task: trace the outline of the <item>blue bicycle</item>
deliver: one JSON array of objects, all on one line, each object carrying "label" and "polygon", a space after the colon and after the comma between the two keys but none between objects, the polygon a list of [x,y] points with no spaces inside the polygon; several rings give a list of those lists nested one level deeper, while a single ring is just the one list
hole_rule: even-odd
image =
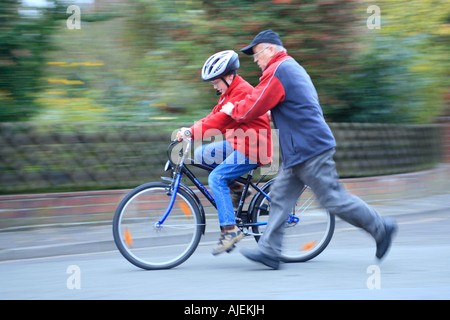
[{"label": "blue bicycle", "polygon": [[[165,178],[160,182],[147,183],[137,187],[128,193],[117,207],[113,221],[113,234],[116,245],[123,256],[135,266],[148,270],[173,268],[184,262],[193,254],[206,230],[206,216],[205,209],[197,194],[188,186],[180,181],[186,176],[215,209],[215,199],[189,168],[193,166],[210,172],[215,168],[196,163],[190,158],[192,141],[185,138],[185,142],[173,141],[167,149],[168,160],[164,171],[171,171],[171,178]],[[287,218],[281,260],[285,262],[303,262],[314,258],[324,250],[331,240],[335,225],[335,217],[319,205],[313,193],[307,185]],[[267,181],[259,187],[265,176],[263,176],[254,183],[253,170],[246,175],[235,180],[245,185],[236,214],[237,226],[248,236],[253,236],[257,241],[264,231],[270,211],[270,189],[275,179]],[[250,188],[255,189],[255,194],[246,202]]]}]

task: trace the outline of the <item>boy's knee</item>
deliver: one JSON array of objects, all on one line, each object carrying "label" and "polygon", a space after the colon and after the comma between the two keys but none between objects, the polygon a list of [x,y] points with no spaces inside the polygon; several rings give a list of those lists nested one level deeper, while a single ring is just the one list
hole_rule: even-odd
[{"label": "boy's knee", "polygon": [[209,174],[208,179],[208,183],[210,187],[214,187],[223,189],[224,188],[227,186],[228,186],[228,182],[220,172],[215,172],[214,170]]},{"label": "boy's knee", "polygon": [[208,183],[210,186],[213,185],[217,185],[219,181],[218,177],[217,176],[213,170],[209,175],[208,178]]}]

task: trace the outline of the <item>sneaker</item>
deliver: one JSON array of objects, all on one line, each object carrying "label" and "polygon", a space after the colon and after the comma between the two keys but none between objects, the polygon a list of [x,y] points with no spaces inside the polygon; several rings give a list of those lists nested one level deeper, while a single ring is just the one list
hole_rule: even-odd
[{"label": "sneaker", "polygon": [[240,241],[243,237],[243,233],[240,229],[236,228],[234,230],[226,231],[222,233],[218,243],[217,244],[213,249],[212,254],[215,255],[219,254],[226,251],[229,253],[230,252],[235,248],[235,244]]}]

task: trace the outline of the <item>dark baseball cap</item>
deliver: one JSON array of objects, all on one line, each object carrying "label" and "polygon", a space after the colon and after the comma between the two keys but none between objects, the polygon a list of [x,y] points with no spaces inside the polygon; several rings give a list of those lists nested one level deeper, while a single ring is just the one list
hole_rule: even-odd
[{"label": "dark baseball cap", "polygon": [[242,52],[248,55],[252,55],[254,53],[253,52],[252,48],[258,44],[263,43],[269,43],[278,45],[283,46],[282,42],[280,39],[279,35],[270,29],[261,32],[256,36],[255,37],[250,45],[241,49]]}]

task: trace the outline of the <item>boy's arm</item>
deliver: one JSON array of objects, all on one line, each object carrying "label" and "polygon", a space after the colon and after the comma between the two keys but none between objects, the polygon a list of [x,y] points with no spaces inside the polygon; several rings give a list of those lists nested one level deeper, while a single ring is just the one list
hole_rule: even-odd
[{"label": "boy's arm", "polygon": [[190,128],[194,140],[200,140],[216,135],[224,133],[227,126],[234,120],[222,112],[211,113],[207,118],[205,118],[199,121]]},{"label": "boy's arm", "polygon": [[[222,107],[220,108],[218,104],[209,115],[193,125],[190,129],[193,134],[194,140],[201,140],[216,135],[220,134],[224,134],[226,130],[232,127],[235,121],[230,117],[222,112],[220,112]],[[245,90],[238,90],[229,100],[229,102],[234,103],[239,101],[245,98],[246,94]]]}]

